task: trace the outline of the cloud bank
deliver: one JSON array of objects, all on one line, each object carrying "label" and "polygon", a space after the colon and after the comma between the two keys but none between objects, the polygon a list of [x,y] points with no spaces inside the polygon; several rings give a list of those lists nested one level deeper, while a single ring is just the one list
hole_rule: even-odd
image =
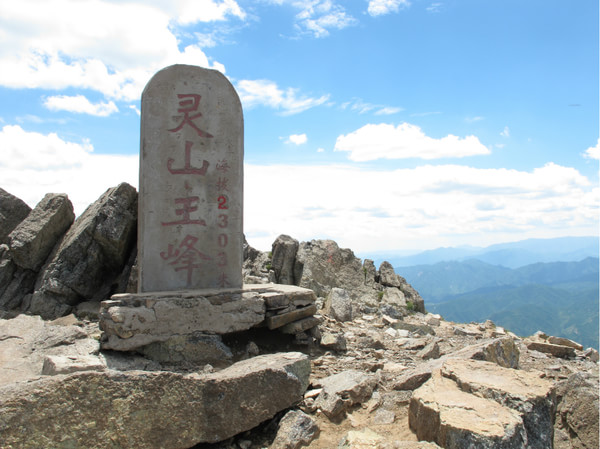
[{"label": "cloud bank", "polygon": [[395,159],[416,158],[425,159],[448,158],[458,158],[470,156],[491,154],[490,150],[481,143],[477,137],[471,135],[463,138],[452,135],[437,139],[428,136],[417,126],[406,122],[396,126],[389,124],[368,124],[349,134],[339,136],[336,141],[334,151],[345,151],[349,153],[349,159],[357,162],[381,159]]}]

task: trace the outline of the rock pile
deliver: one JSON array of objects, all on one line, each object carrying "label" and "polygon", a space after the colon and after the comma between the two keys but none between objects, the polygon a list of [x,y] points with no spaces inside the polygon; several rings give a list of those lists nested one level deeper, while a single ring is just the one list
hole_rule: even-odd
[{"label": "rock pile", "polygon": [[335,289],[345,290],[356,312],[365,313],[381,312],[396,318],[401,317],[412,311],[425,312],[424,301],[412,286],[402,277],[396,274],[390,263],[384,261],[377,271],[372,260],[366,259],[362,262],[350,249],[341,248],[332,240],[315,240],[300,243],[289,236],[281,235],[273,243],[271,253],[260,252],[246,245],[245,249],[246,255],[243,268],[246,283],[274,283],[295,285],[313,290],[318,297],[325,298]]},{"label": "rock pile", "polygon": [[[15,225],[13,220],[10,225],[2,224],[3,233],[12,228],[0,242],[0,309],[3,316],[13,316],[22,312],[37,314],[47,319],[56,318],[67,314],[83,301],[104,299],[127,284],[129,272],[125,269],[133,249],[136,233],[137,207],[137,193],[132,186],[124,183],[107,191],[74,222],[73,206],[65,194],[47,194],[30,213]],[[17,201],[4,192],[0,197],[0,210],[5,210]]]},{"label": "rock pile", "polygon": [[[350,449],[517,448],[594,449],[598,447],[598,352],[571,341],[539,333],[524,340],[491,322],[458,324],[426,312],[421,297],[385,262],[377,270],[372,261],[362,261],[332,241],[298,242],[287,236],[278,237],[270,254],[244,246],[244,277],[256,286],[233,301],[223,291],[201,297],[180,292],[168,301],[123,293],[104,303],[99,315],[99,300],[126,289],[134,281],[135,189],[125,184],[110,190],[74,222],[67,197],[51,194],[15,223],[2,220],[8,204],[23,205],[0,190],[0,230],[5,235],[0,255],[0,307],[5,311],[0,323],[0,448],[107,448],[112,447],[222,449],[328,449],[335,447]],[[182,313],[164,315],[175,319],[164,333],[162,314],[172,304],[180,306]],[[196,332],[200,325],[211,332]]]}]

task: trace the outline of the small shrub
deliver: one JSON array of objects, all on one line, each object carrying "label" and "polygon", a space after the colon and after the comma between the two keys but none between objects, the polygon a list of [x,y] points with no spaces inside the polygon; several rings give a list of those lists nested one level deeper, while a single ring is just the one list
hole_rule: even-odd
[{"label": "small shrub", "polygon": [[381,301],[382,297],[383,299],[384,293],[385,292],[381,291],[377,293],[378,299],[379,300]]},{"label": "small shrub", "polygon": [[413,312],[416,310],[415,304],[411,301],[407,301],[406,303],[406,307],[408,311]]}]

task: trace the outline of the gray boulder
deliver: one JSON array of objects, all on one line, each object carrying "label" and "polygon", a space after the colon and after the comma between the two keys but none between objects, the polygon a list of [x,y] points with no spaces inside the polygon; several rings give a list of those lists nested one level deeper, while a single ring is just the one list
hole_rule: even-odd
[{"label": "gray boulder", "polygon": [[341,288],[333,287],[327,297],[324,308],[325,313],[335,320],[342,322],[347,321],[351,321],[353,317],[352,301],[347,291]]},{"label": "gray boulder", "polygon": [[21,221],[25,219],[32,209],[24,202],[20,199],[1,188],[0,189],[0,243],[6,243],[8,235],[12,232]]},{"label": "gray boulder", "polygon": [[282,353],[255,357],[235,364],[221,371],[204,375],[197,373],[183,374],[164,371],[92,371],[46,377],[26,383],[8,385],[0,388],[0,427],[3,445],[28,449],[47,447],[66,448],[96,448],[185,449],[203,442],[218,442],[250,429],[301,400],[308,384],[310,361],[302,353]]},{"label": "gray boulder", "polygon": [[[313,240],[309,242],[302,242],[299,246],[294,267],[294,278],[297,285],[313,290],[317,296],[325,297],[333,287],[345,288],[355,300],[361,293],[365,291],[365,277],[360,259],[356,257],[350,249],[341,249],[333,240]],[[373,291],[369,286],[368,291]]]},{"label": "gray boulder", "polygon": [[21,268],[38,271],[60,238],[72,224],[75,217],[72,204],[65,194],[46,194],[31,212],[11,233],[8,238],[13,261]]},{"label": "gray boulder", "polygon": [[110,297],[115,280],[122,271],[135,241],[137,217],[137,192],[132,186],[123,183],[106,192],[79,217],[50,256],[49,260],[37,279],[35,291],[28,306],[28,312],[47,318],[53,318],[68,313],[74,305],[84,300]]},{"label": "gray boulder", "polygon": [[595,449],[599,447],[599,401],[597,370],[595,375],[591,373],[574,373],[566,380],[561,382],[557,388],[557,398],[558,402],[555,427],[557,435],[562,435],[565,441],[565,445],[559,445],[555,436],[555,449],[570,448]]},{"label": "gray boulder", "polygon": [[301,411],[297,410],[291,410],[281,419],[276,437],[269,449],[298,449],[309,444],[318,437],[320,430],[316,422],[313,418]]},{"label": "gray boulder", "polygon": [[371,396],[377,383],[376,378],[372,375],[367,374],[363,372],[354,370],[348,370],[328,377],[321,380],[322,390],[315,401],[315,407],[321,409],[326,416],[331,420],[335,420],[342,416],[345,411],[355,404],[361,404],[367,401]]},{"label": "gray boulder", "polygon": [[272,245],[272,268],[274,272],[277,283],[281,284],[294,285],[294,265],[296,256],[299,246],[299,242],[291,237],[286,235],[280,235],[274,242]]},{"label": "gray boulder", "polygon": [[379,283],[383,285],[383,286],[400,288],[401,284],[400,276],[396,274],[392,265],[389,262],[385,261],[381,263],[379,270]]}]

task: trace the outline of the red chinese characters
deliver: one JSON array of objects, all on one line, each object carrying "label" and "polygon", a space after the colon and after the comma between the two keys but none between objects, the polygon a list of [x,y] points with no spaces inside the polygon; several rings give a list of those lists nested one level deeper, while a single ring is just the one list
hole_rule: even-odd
[{"label": "red chinese characters", "polygon": [[171,244],[168,245],[168,251],[159,253],[161,258],[169,262],[169,264],[174,266],[175,271],[180,271],[185,270],[187,275],[187,285],[192,286],[192,275],[194,270],[201,268],[201,262],[211,260],[211,258],[198,250],[195,245],[197,244],[199,238],[189,235],[187,235],[179,246],[175,247]]},{"label": "red chinese characters", "polygon": [[[182,121],[176,128],[170,129],[167,131],[174,132],[180,131],[186,124],[195,130],[199,137],[213,138],[213,136],[207,132],[202,130],[195,124],[194,120],[202,116],[202,113],[198,112],[201,96],[197,94],[176,94],[179,99],[179,108],[177,111],[184,114]],[[195,112],[197,114],[190,115]]]}]

